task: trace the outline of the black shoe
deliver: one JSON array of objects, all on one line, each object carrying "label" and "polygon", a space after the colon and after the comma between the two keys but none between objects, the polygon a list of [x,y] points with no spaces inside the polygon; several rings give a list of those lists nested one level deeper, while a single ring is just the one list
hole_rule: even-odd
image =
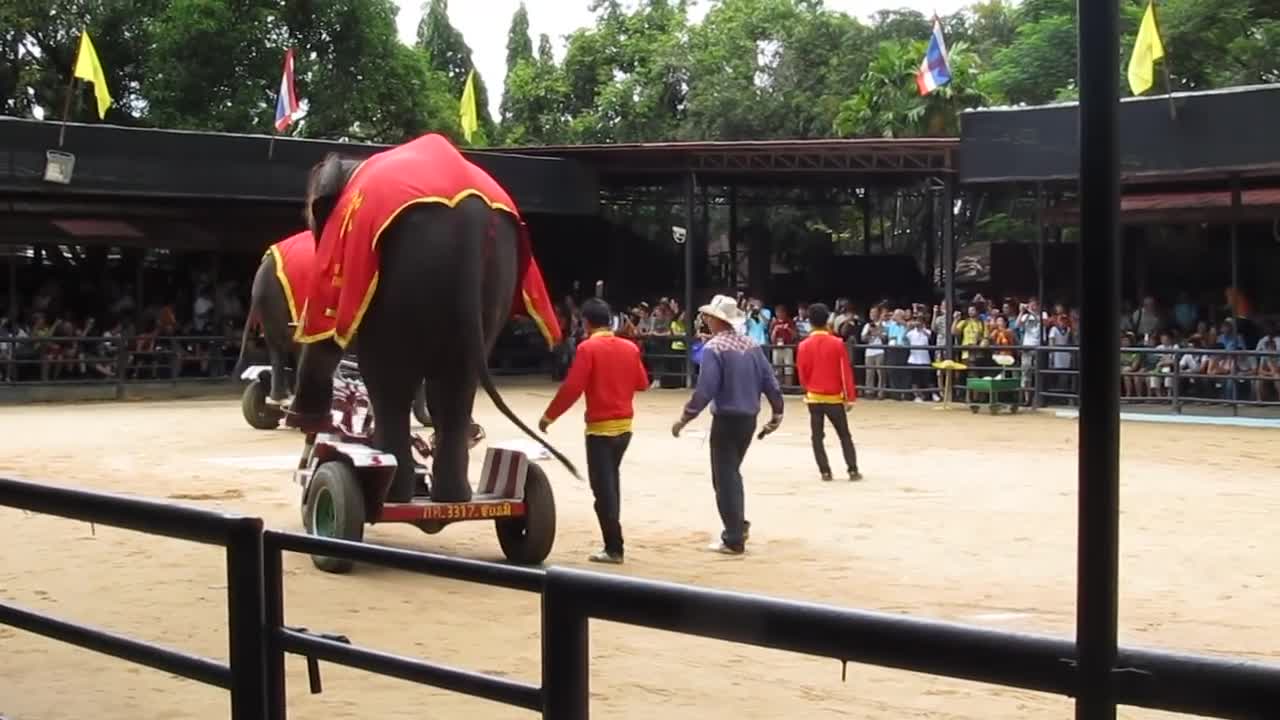
[{"label": "black shoe", "polygon": [[862,480],[862,474],[855,469],[850,471],[848,475],[849,481],[854,482]]},{"label": "black shoe", "polygon": [[750,521],[744,521],[743,540],[745,542],[749,540],[750,536],[750,529],[751,525]]},{"label": "black shoe", "polygon": [[830,482],[834,479],[832,473],[828,472],[823,472],[825,473],[821,473],[820,477],[823,482]]}]

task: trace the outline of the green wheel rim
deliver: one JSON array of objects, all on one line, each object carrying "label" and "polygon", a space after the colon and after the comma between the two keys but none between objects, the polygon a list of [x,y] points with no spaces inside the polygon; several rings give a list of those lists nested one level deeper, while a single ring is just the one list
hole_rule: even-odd
[{"label": "green wheel rim", "polygon": [[321,488],[317,492],[313,517],[313,526],[317,535],[323,537],[334,537],[336,522],[336,509],[332,495],[327,489]]}]

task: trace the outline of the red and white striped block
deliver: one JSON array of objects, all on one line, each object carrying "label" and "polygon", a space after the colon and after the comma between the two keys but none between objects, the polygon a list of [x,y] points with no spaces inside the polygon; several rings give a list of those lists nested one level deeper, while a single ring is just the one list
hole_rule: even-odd
[{"label": "red and white striped block", "polygon": [[517,450],[490,447],[486,451],[479,487],[479,494],[508,499],[524,499],[526,476],[529,460],[525,453]]}]

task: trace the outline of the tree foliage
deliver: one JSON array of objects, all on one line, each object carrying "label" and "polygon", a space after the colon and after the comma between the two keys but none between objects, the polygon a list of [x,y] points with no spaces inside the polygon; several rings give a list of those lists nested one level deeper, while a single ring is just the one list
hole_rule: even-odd
[{"label": "tree foliage", "polygon": [[[535,144],[669,140],[937,135],[957,133],[957,112],[985,104],[1041,103],[1073,98],[1076,86],[1076,0],[982,0],[941,20],[950,48],[953,83],[921,98],[912,79],[928,41],[932,18],[910,9],[884,10],[862,19],[829,8],[820,0],[712,0],[702,22],[689,23],[687,0],[592,0],[593,22],[565,37],[563,57],[558,62],[549,36],[532,43],[528,10],[522,5],[511,19],[499,125],[490,115],[485,79],[476,74],[480,130],[474,144]],[[81,27],[90,29],[114,100],[106,122],[242,132],[270,132],[284,48],[295,48],[298,94],[307,101],[307,116],[292,132],[306,136],[395,142],[432,130],[458,137],[458,104],[466,78],[475,68],[470,46],[449,20],[447,0],[427,0],[414,45],[400,43],[395,24],[398,3],[391,0],[7,0],[0,4],[0,113],[61,118]],[[1160,0],[1157,8],[1173,90],[1201,90],[1243,84],[1280,82],[1280,0]],[[1122,55],[1127,60],[1146,0],[1122,0]],[[80,82],[69,106],[72,120],[96,121],[91,91]]]}]

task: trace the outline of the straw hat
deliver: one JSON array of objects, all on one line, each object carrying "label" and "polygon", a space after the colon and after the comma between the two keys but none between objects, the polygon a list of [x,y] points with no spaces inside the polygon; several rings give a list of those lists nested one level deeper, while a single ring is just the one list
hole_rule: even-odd
[{"label": "straw hat", "polygon": [[699,313],[719,319],[737,328],[744,322],[745,318],[739,307],[735,298],[725,295],[716,295],[709,303],[699,308]]}]

